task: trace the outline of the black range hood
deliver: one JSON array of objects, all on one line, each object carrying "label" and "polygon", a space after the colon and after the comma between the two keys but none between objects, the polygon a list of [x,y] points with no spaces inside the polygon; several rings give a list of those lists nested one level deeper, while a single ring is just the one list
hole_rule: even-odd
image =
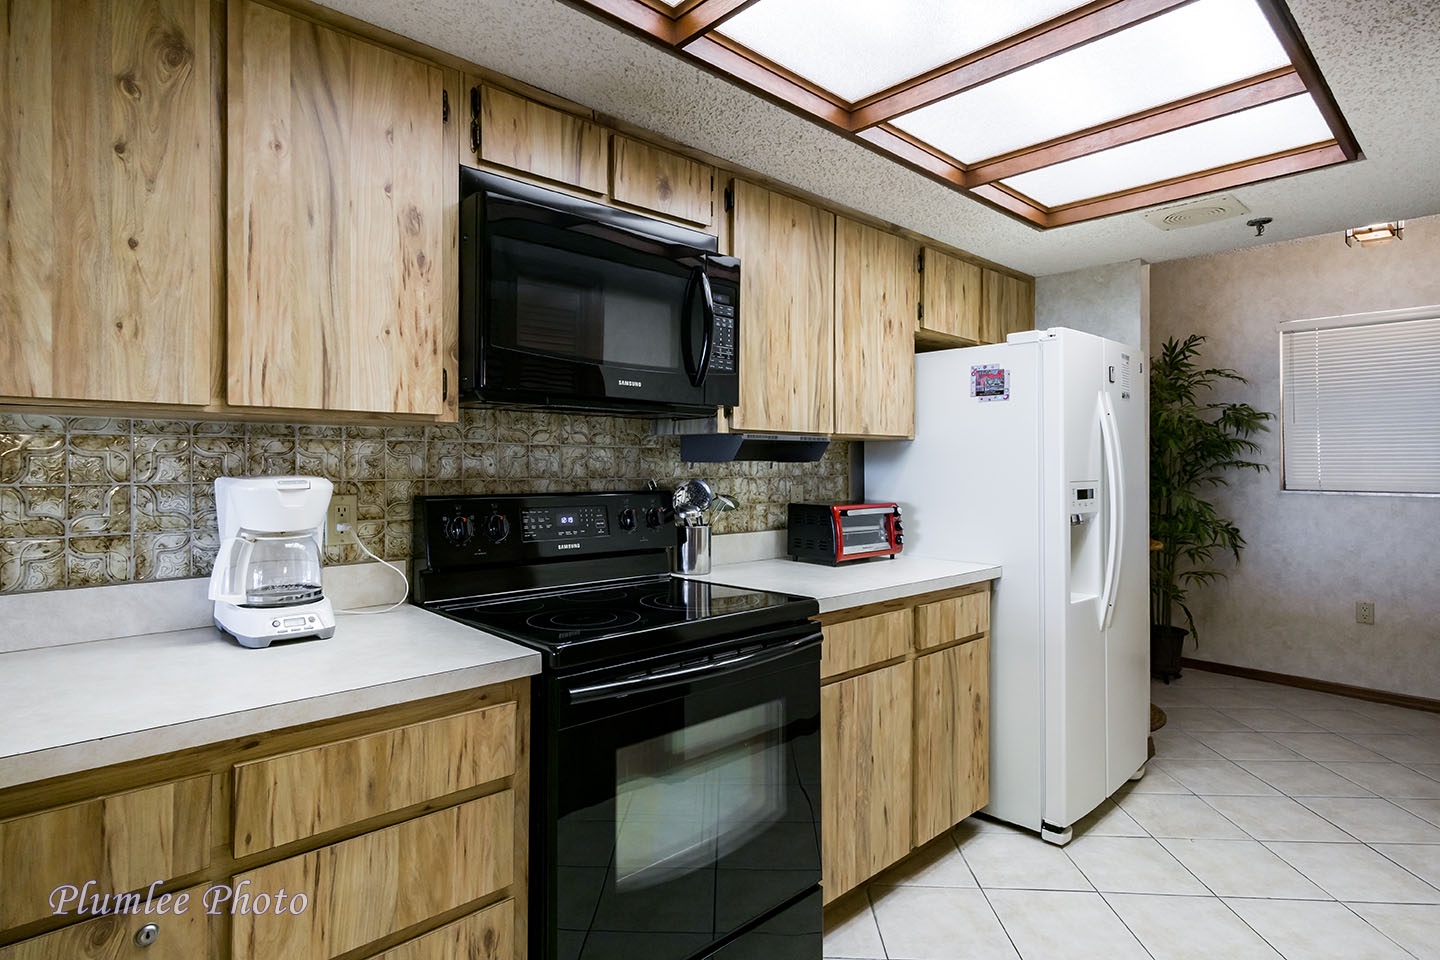
[{"label": "black range hood", "polygon": [[682,460],[688,462],[707,463],[741,461],[799,462],[814,462],[820,460],[828,447],[829,439],[823,436],[741,433],[681,434],[680,455]]}]

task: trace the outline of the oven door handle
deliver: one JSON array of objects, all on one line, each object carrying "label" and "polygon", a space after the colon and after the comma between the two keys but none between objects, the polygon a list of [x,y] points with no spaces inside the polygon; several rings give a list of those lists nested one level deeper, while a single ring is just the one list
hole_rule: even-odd
[{"label": "oven door handle", "polygon": [[818,631],[799,639],[772,647],[698,664],[665,670],[630,678],[568,689],[569,702],[575,704],[656,691],[740,669],[755,667],[779,660],[820,642]]}]

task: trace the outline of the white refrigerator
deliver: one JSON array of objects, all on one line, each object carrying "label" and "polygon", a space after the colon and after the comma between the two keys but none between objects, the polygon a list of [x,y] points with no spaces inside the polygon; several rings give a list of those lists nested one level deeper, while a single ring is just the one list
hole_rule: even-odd
[{"label": "white refrigerator", "polygon": [[867,442],[864,451],[864,496],[897,501],[904,511],[908,555],[1001,563],[1002,573],[993,590],[991,629],[991,788],[986,814],[1034,830],[1055,844],[1069,842],[1072,826],[1145,768],[1149,720],[1147,390],[1138,349],[1075,330],[1058,328],[1014,334],[1003,344],[922,353],[916,357],[916,432],[914,441]]}]

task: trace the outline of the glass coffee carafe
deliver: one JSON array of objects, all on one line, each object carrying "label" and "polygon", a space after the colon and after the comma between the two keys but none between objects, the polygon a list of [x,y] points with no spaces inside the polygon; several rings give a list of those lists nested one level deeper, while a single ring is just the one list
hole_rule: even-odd
[{"label": "glass coffee carafe", "polygon": [[314,602],[322,598],[322,564],[319,546],[312,531],[300,532],[260,532],[242,529],[235,537],[223,542],[215,567],[222,572],[219,600],[246,607],[279,607]]}]

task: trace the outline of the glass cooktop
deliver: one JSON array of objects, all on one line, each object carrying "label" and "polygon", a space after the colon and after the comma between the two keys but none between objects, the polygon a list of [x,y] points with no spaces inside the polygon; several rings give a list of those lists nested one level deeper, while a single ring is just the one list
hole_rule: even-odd
[{"label": "glass cooktop", "polygon": [[600,648],[614,654],[640,646],[657,646],[672,638],[708,639],[767,622],[802,620],[814,613],[814,600],[775,593],[662,576],[482,601],[462,601],[441,607],[449,616],[504,637],[552,653],[579,645],[597,648],[588,658],[603,655]]}]

